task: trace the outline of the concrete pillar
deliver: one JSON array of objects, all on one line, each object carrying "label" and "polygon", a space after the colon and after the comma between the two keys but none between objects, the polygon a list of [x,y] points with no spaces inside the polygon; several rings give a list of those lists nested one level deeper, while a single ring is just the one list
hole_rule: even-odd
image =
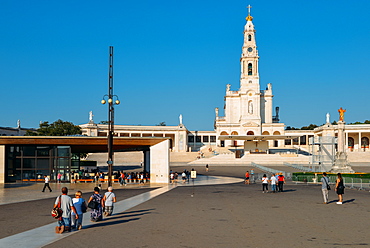
[{"label": "concrete pillar", "polygon": [[358,146],[358,151],[362,151],[361,142],[362,135],[360,131],[359,133],[359,137],[358,141],[359,145]]},{"label": "concrete pillar", "polygon": [[6,158],[5,153],[5,145],[1,145],[0,148],[0,183],[5,183],[5,169],[6,171],[5,162]]},{"label": "concrete pillar", "polygon": [[344,127],[345,123],[341,121],[339,121],[338,124],[338,152],[340,153],[345,152],[345,138]]},{"label": "concrete pillar", "polygon": [[162,142],[150,147],[150,177],[151,183],[169,183],[169,163],[170,159],[169,146],[169,140],[166,140]]},{"label": "concrete pillar", "polygon": [[144,170],[148,172],[150,172],[150,151],[144,151],[143,154],[144,152],[144,157],[143,155],[144,159],[143,163],[144,165]]}]

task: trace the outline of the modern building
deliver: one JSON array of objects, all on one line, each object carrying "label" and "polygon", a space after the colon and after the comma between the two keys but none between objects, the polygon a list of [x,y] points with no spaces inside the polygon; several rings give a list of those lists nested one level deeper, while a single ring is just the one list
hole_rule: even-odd
[{"label": "modern building", "polygon": [[[71,171],[79,169],[79,153],[94,153],[107,151],[107,137],[86,137],[80,136],[76,137],[66,136],[4,136],[0,138],[0,183],[22,181],[35,181],[42,178],[42,175],[50,175],[51,179],[55,180],[58,173],[63,174],[63,180],[70,180]],[[138,137],[114,137],[113,151],[117,152],[124,151],[142,151],[144,154],[144,169],[150,173],[151,182],[156,183],[167,183],[169,170],[169,138],[163,137],[152,137],[148,138]]]}]

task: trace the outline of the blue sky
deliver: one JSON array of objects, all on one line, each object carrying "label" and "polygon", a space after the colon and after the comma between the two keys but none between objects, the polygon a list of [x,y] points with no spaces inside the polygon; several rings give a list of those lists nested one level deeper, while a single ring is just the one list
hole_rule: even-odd
[{"label": "blue sky", "polygon": [[243,40],[243,31],[248,4],[252,5],[252,13],[260,59],[260,81],[262,90],[269,83],[273,84],[274,106],[280,106],[280,118],[286,125],[300,127],[313,123],[321,126],[325,121],[325,114],[329,111],[332,120],[338,119],[337,109],[341,107],[347,110],[345,117],[346,123],[370,119],[369,107],[370,78],[368,74],[370,61],[370,20],[368,16],[370,0],[345,1],[341,0],[311,1],[234,0],[228,1],[215,0],[161,1],[110,1],[52,1],[0,0],[0,80],[1,84],[0,111],[0,126],[15,127],[19,118],[23,127],[38,127],[40,121],[53,122],[58,119],[79,124],[88,123],[89,111],[93,111],[95,122],[107,120],[107,106],[101,104],[99,100],[108,92],[108,46],[114,46],[114,93],[120,97],[121,105],[115,107],[115,124],[154,125],[164,121],[168,125],[178,125],[178,116],[182,113],[184,124],[191,130],[213,130],[214,107],[223,108],[226,84],[231,83],[231,90],[239,90],[240,67],[239,62]]}]

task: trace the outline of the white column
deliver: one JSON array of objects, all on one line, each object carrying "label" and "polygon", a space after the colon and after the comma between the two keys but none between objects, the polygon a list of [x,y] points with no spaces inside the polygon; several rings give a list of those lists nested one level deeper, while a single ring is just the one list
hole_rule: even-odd
[{"label": "white column", "polygon": [[358,141],[359,145],[358,146],[358,151],[362,151],[361,142],[362,135],[360,131],[359,133],[359,137]]},{"label": "white column", "polygon": [[169,183],[169,163],[170,159],[169,146],[169,140],[166,140],[162,142],[150,147],[150,179],[151,183]]},{"label": "white column", "polygon": [[0,148],[0,183],[5,183],[5,169],[6,171],[5,162],[6,158],[5,157],[5,145],[1,145]]}]

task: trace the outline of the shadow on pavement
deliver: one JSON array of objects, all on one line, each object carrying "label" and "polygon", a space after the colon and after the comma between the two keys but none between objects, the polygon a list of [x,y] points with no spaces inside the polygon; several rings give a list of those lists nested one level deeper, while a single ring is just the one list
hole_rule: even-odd
[{"label": "shadow on pavement", "polygon": [[[97,222],[97,223],[86,226],[86,229],[103,226],[108,226],[112,225],[125,223],[138,220],[142,219],[140,218],[132,218],[132,217],[142,216],[143,215],[150,214],[152,210],[156,210],[154,209],[145,209],[147,210],[132,211],[114,214],[114,215],[101,221]],[[132,219],[128,219],[126,218],[130,218]]]},{"label": "shadow on pavement", "polygon": [[354,199],[349,199],[351,200],[347,200],[343,201],[343,203],[347,203],[354,202],[356,200]]}]

